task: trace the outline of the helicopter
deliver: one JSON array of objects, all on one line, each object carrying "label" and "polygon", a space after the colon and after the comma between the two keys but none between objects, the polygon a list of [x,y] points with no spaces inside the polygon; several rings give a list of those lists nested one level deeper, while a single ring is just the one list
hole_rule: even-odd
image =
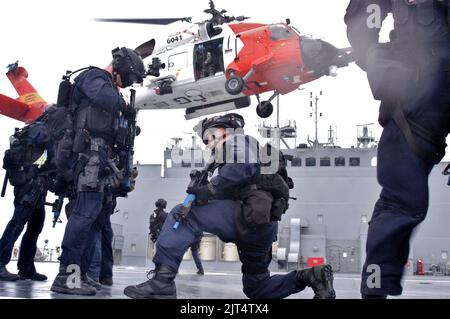
[{"label": "helicopter", "polygon": [[24,122],[28,124],[38,118],[45,110],[49,105],[40,95],[27,79],[28,77],[28,73],[26,69],[18,64],[18,61],[15,62],[8,65],[6,74],[9,80],[19,95],[20,96],[16,99],[0,94],[0,114]]},{"label": "helicopter", "polygon": [[[274,109],[271,102],[279,95],[287,94],[296,90],[302,85],[325,76],[336,76],[338,68],[345,67],[355,60],[351,48],[338,49],[330,43],[301,34],[296,28],[292,26],[289,19],[282,23],[266,24],[245,22],[250,17],[242,16],[228,16],[226,10],[217,10],[214,1],[210,0],[208,9],[203,11],[212,18],[201,22],[192,22],[192,17],[154,19],[95,19],[100,22],[131,23],[160,25],[180,27],[178,31],[162,37],[152,39],[138,46],[135,50],[147,64],[146,77],[142,85],[135,85],[136,95],[135,109],[185,109],[185,116],[187,120],[215,113],[224,112],[251,106],[251,96],[256,96],[258,103],[256,109],[257,115],[262,118],[270,117]],[[0,94],[0,114],[28,123],[39,117],[49,105],[27,80],[28,72],[16,62],[8,65],[7,76],[20,96],[17,100]],[[274,92],[267,101],[261,101],[261,93]]]},{"label": "helicopter", "polygon": [[[325,41],[301,34],[295,27],[291,26],[289,18],[283,23],[266,24],[245,22],[250,17],[242,16],[228,16],[226,10],[217,10],[214,1],[210,0],[208,9],[203,11],[212,17],[205,21],[192,23],[192,17],[161,19],[97,19],[97,21],[165,25],[173,24],[179,21],[183,22],[179,31],[157,40],[152,39],[135,49],[148,64],[147,77],[142,86],[136,89],[136,109],[186,109],[184,118],[189,119],[215,113],[251,106],[251,96],[256,96],[258,103],[256,110],[259,117],[267,118],[274,112],[272,102],[279,94],[284,95],[298,89],[302,85],[324,76],[336,76],[338,68],[348,66],[354,59],[351,48],[339,49]],[[260,96],[266,92],[274,92],[267,101],[261,101]]]}]

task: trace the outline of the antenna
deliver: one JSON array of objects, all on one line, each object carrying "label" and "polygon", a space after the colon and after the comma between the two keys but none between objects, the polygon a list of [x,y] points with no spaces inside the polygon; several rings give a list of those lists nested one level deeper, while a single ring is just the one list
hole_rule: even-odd
[{"label": "antenna", "polygon": [[338,128],[339,127],[335,126],[335,145],[338,145]]},{"label": "antenna", "polygon": [[334,135],[334,131],[332,126],[330,125],[328,132],[329,136],[328,137],[328,143],[329,145],[334,146],[334,139],[335,141]]},{"label": "antenna", "polygon": [[170,139],[174,142],[173,148],[178,148],[180,143],[183,139],[179,137],[175,137]]},{"label": "antenna", "polygon": [[311,114],[310,112],[310,117],[314,117],[315,131],[315,139],[314,141],[310,141],[308,137],[308,142],[314,146],[312,147],[319,147],[320,145],[319,141],[318,140],[318,124],[320,120],[322,117],[322,113],[319,113],[318,104],[319,100],[321,99],[318,97],[323,95],[322,91],[319,92],[319,95],[314,95],[312,91],[310,93],[310,106],[312,110]]},{"label": "antenna", "polygon": [[372,144],[377,142],[375,136],[375,125],[374,123],[371,123],[367,124],[357,125],[357,148],[367,148]]}]

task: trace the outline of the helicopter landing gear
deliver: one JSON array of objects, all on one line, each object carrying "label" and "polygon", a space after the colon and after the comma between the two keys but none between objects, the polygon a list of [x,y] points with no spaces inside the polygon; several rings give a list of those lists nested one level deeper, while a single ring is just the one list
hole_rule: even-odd
[{"label": "helicopter landing gear", "polygon": [[256,111],[257,115],[261,118],[267,118],[271,116],[273,112],[274,109],[272,103],[265,101],[257,105]]},{"label": "helicopter landing gear", "polygon": [[229,73],[231,76],[226,82],[225,87],[227,92],[231,95],[237,95],[241,93],[245,86],[245,84],[249,78],[255,74],[255,69],[252,67],[246,75],[242,78],[238,76],[236,76],[233,70],[230,70]]},{"label": "helicopter landing gear", "polygon": [[275,92],[268,101],[265,101],[261,102],[260,99],[259,95],[256,96],[258,101],[258,104],[256,110],[257,115],[261,118],[267,118],[271,116],[274,110],[274,108],[271,102],[272,100],[276,98],[279,94],[278,92]]},{"label": "helicopter landing gear", "polygon": [[244,80],[240,77],[233,75],[226,81],[225,86],[226,91],[231,95],[237,95],[241,93],[244,87]]}]

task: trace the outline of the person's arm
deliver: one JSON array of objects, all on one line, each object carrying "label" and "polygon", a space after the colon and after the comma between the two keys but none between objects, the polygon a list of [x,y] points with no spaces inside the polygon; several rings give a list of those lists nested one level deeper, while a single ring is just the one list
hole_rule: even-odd
[{"label": "person's arm", "polygon": [[196,186],[188,188],[187,193],[196,195],[197,204],[206,203],[208,199],[222,193],[231,188],[251,183],[252,179],[260,173],[260,166],[258,159],[257,149],[250,147],[243,135],[242,138],[231,139],[226,142],[224,146],[232,155],[231,161],[233,160],[233,156],[236,161],[232,162],[225,160],[225,164],[218,170],[218,175],[212,178],[208,184],[200,186]]},{"label": "person's arm", "polygon": [[114,86],[112,81],[109,76],[105,71],[98,69],[93,69],[88,71],[82,81],[78,83],[77,88],[81,94],[88,98],[93,105],[101,108],[106,110],[115,111],[124,107],[124,100],[120,97],[116,87]]},{"label": "person's arm", "polygon": [[258,154],[254,154],[255,150],[257,152],[256,147],[251,147],[250,144],[252,141],[244,138],[244,136],[238,136],[226,142],[226,150],[231,151],[234,156],[231,160],[235,159],[237,162],[227,163],[219,169],[217,176],[213,177],[210,182],[213,187],[219,192],[222,190],[236,186],[243,185],[250,183],[255,176],[260,173],[260,165],[258,161]]},{"label": "person's arm", "polygon": [[[347,26],[347,36],[350,43],[351,44],[357,59],[356,63],[364,70],[366,69],[366,60],[367,54],[371,47],[379,42],[379,35],[382,24],[388,13],[392,11],[392,5],[390,0],[351,0],[348,7],[344,20]],[[377,20],[381,24],[377,25],[374,24]]]},{"label": "person's arm", "polygon": [[259,173],[259,164],[246,164],[234,163],[224,165],[219,171],[217,176],[213,177],[210,182],[214,187],[218,191],[236,186],[250,183],[253,178]]}]

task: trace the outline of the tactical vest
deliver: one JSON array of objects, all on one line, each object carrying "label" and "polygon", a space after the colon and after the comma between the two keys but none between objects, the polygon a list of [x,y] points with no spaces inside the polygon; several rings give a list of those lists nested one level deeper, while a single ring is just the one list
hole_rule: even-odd
[{"label": "tactical vest", "polygon": [[448,42],[450,38],[449,29],[449,6],[447,0],[391,0],[392,6],[392,10],[395,23],[395,39],[402,43],[435,43]]},{"label": "tactical vest", "polygon": [[[83,134],[88,133],[90,136],[104,138],[111,146],[114,142],[118,131],[119,111],[113,112],[104,109],[92,103],[89,99],[85,98],[77,104],[73,100],[72,105],[74,116],[74,122],[76,134]],[[114,82],[108,77],[111,87],[115,87]],[[81,75],[75,79],[75,86],[79,79]]]},{"label": "tactical vest", "polygon": [[[286,166],[286,159],[282,152],[268,144],[261,149],[258,142],[252,136],[245,136],[247,148],[250,143],[257,143],[258,155],[258,161],[261,167],[261,171],[254,178],[249,184],[238,187],[234,187],[228,191],[232,199],[241,201],[242,215],[236,219],[239,224],[238,229],[252,229],[266,226],[272,222],[280,221],[282,216],[287,210],[289,206],[288,202],[290,198],[290,191],[294,186],[292,179],[288,177]],[[267,159],[277,158],[278,163],[273,163]],[[271,157],[272,154],[279,155]],[[264,169],[269,167],[273,169]]]},{"label": "tactical vest", "polygon": [[[73,94],[75,86],[81,74],[71,83],[71,77],[75,74],[81,71],[89,71],[97,68],[92,66],[72,72],[68,70],[59,86],[58,99],[57,105],[49,113],[49,128],[52,138],[55,157],[54,162],[66,182],[71,182],[74,178],[74,166],[78,158],[78,154],[89,151],[90,141],[90,137],[103,137],[110,145],[113,141],[114,129],[116,116],[92,106],[87,99],[80,104],[75,104],[73,100]],[[111,80],[111,85],[114,85]]]},{"label": "tactical vest", "polygon": [[[287,158],[281,151],[269,144],[267,144],[262,150],[261,154],[269,156],[277,151],[278,155],[278,167],[277,171],[271,174],[260,174],[256,180],[256,184],[259,189],[269,192],[273,196],[274,200],[271,212],[271,221],[280,221],[282,216],[287,210],[289,208],[290,190],[294,188],[294,181],[288,176],[287,167]],[[272,165],[274,163],[269,162],[262,165],[263,167],[262,173],[264,171],[264,166]]]},{"label": "tactical vest", "polygon": [[43,154],[48,145],[49,139],[47,124],[41,121],[36,121],[17,131],[11,138],[11,142],[10,149],[5,152],[3,163],[3,168],[8,171],[9,179],[12,186],[21,186],[25,184],[36,177],[38,172],[38,166],[34,164]]}]

